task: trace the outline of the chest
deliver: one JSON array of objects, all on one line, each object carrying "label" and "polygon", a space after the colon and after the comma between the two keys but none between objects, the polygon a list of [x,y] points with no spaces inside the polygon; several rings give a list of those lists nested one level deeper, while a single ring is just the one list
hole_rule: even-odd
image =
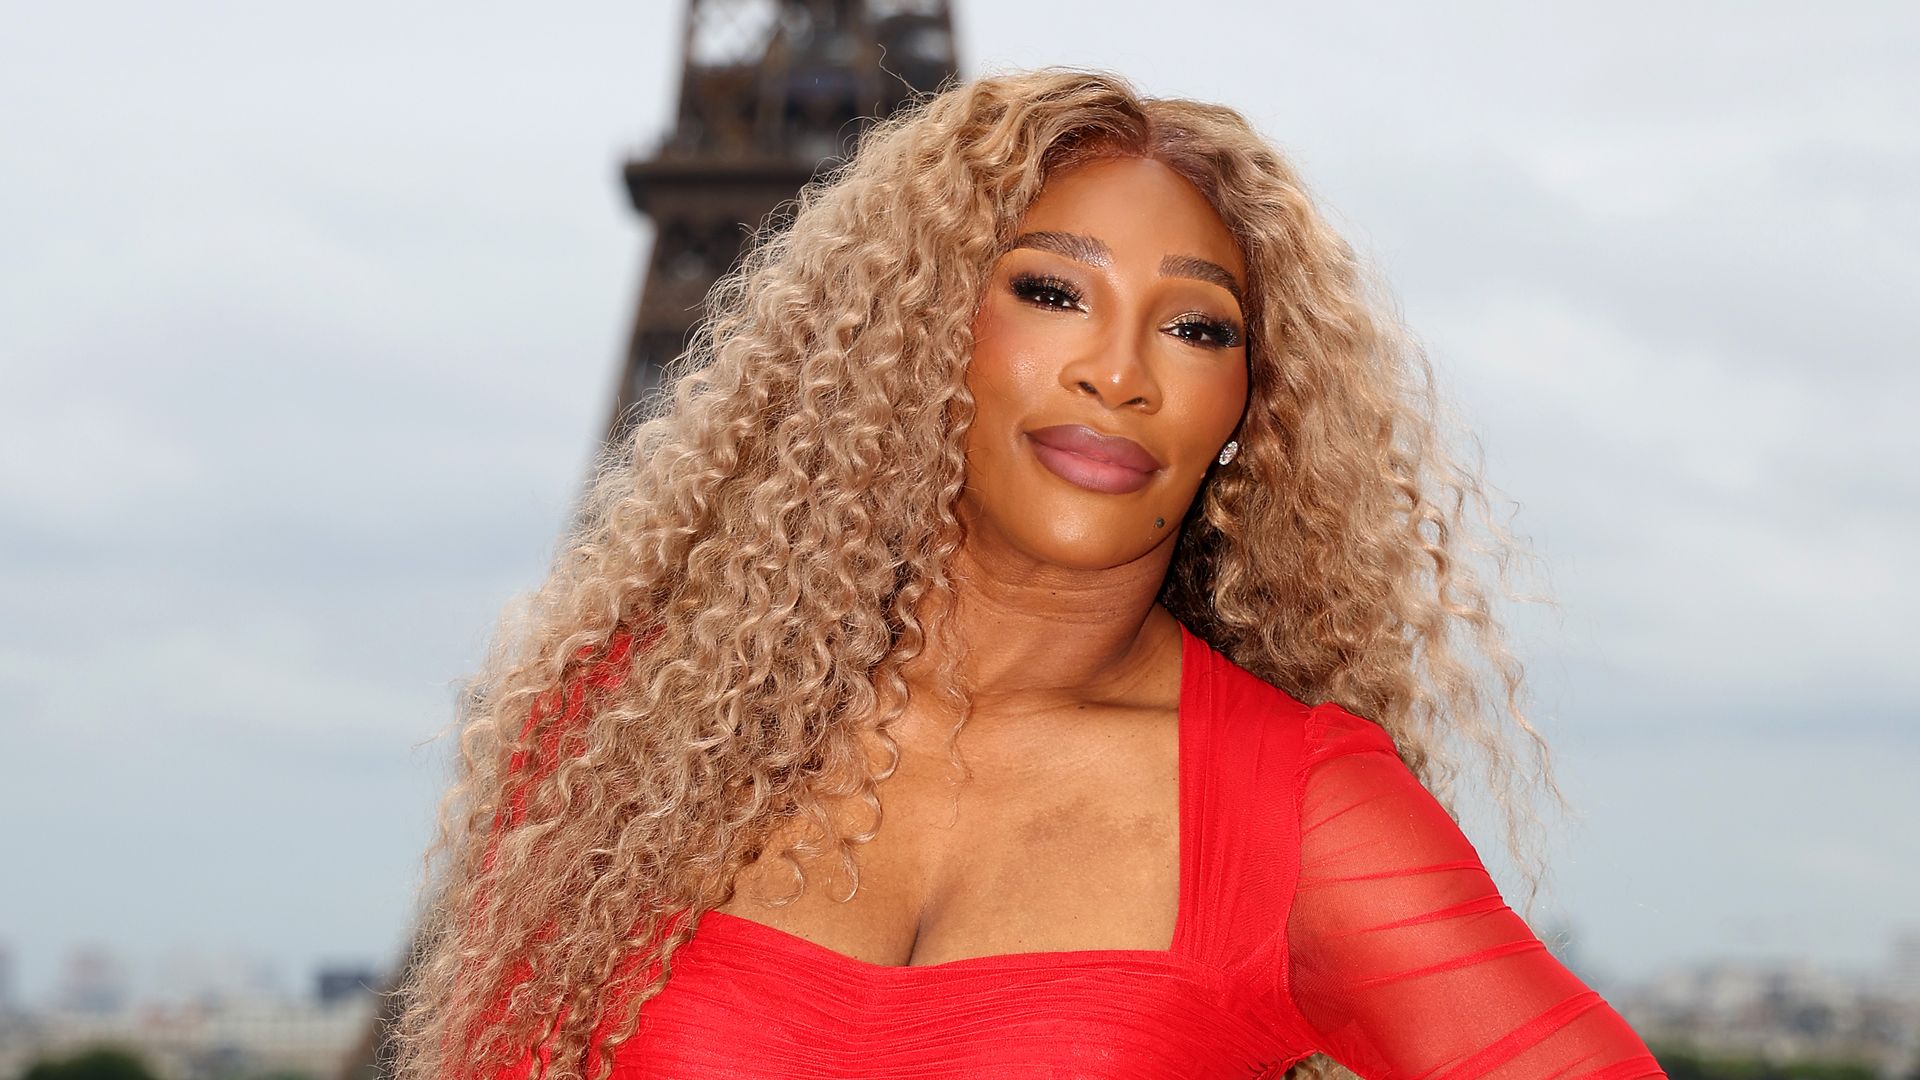
[{"label": "chest", "polygon": [[1193,962],[1162,955],[1111,953],[1014,958],[990,956],[933,966],[872,968],[776,938],[746,922],[715,934],[707,927],[679,952],[668,987],[643,1008],[636,1037],[615,1052],[614,1080],[698,1077],[837,1080],[910,1076],[931,1080],[1081,1077],[1108,1080],[1221,1080],[1281,1075],[1269,1068],[1293,1055],[1262,1021],[1262,1005],[1240,984]]},{"label": "chest", "polygon": [[[1286,983],[1284,935],[1274,932],[1274,914],[1285,910],[1292,799],[1273,766],[1299,757],[1290,716],[1218,693],[1212,657],[1191,637],[1182,700],[1157,717],[1139,712],[1133,724],[1059,725],[1044,754],[966,753],[974,778],[952,792],[944,753],[911,754],[883,788],[883,820],[872,843],[860,848],[860,889],[850,900],[832,854],[807,859],[807,887],[793,903],[772,908],[753,899],[756,887],[776,896],[793,882],[774,856],[743,877],[731,903],[704,915],[694,936],[674,956],[667,986],[641,1010],[639,1029],[614,1055],[614,1080],[650,1077],[1100,1077],[1104,1080],[1278,1078],[1313,1046],[1278,1006]],[[1231,744],[1224,734],[1225,717],[1248,718]]]},{"label": "chest", "polygon": [[[1077,709],[1056,717],[1032,717],[1028,737],[979,741],[977,754],[961,743],[971,774],[962,780],[940,744],[903,750],[900,766],[879,788],[880,816],[873,840],[852,849],[858,881],[834,849],[782,860],[777,842],[738,878],[734,898],[717,909],[866,964],[907,967],[1006,954],[1084,950],[1163,950],[1171,947],[1178,918],[1181,858],[1179,709],[1111,710]],[[873,827],[872,813],[858,803],[833,808],[845,825]],[[770,902],[798,888],[799,895],[785,904]]]}]

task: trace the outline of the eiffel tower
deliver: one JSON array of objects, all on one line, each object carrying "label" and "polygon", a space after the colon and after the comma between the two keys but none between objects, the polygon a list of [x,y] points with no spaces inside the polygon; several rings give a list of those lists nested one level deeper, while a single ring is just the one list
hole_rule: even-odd
[{"label": "eiffel tower", "polygon": [[737,261],[745,238],[824,167],[845,156],[870,119],[887,116],[916,93],[932,91],[958,72],[947,0],[693,0],[687,5],[681,87],[675,127],[650,159],[627,161],[622,172],[635,210],[655,221],[656,234],[607,428],[610,441],[625,434],[635,405],[659,386],[663,366],[681,351],[713,283]]},{"label": "eiffel tower", "polygon": [[[886,116],[917,94],[934,91],[959,72],[948,0],[687,0],[681,62],[682,80],[674,126],[651,157],[624,162],[622,173],[633,207],[655,223],[655,237],[605,431],[610,442],[628,433],[638,405],[661,385],[663,369],[683,348],[712,286],[740,257],[744,241],[808,181],[849,153],[857,136],[873,119]],[[389,1031],[396,1018],[388,998],[342,1070],[342,1080],[383,1080],[391,1076]],[[395,982],[403,980],[419,955],[417,942],[408,951]]]}]

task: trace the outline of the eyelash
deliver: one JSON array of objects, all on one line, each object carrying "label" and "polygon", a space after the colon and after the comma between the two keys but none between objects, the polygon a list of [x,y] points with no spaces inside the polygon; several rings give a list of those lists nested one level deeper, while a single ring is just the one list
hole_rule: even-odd
[{"label": "eyelash", "polygon": [[[1022,273],[1014,276],[1010,283],[1012,292],[1022,299],[1039,306],[1059,310],[1077,309],[1083,301],[1081,293],[1067,281],[1053,276]],[[1058,293],[1067,301],[1063,306],[1038,299],[1041,293]]]},{"label": "eyelash", "polygon": [[[1084,297],[1077,288],[1063,279],[1049,275],[1022,273],[1014,276],[1010,283],[1011,291],[1022,300],[1040,307],[1056,311],[1080,309]],[[1179,316],[1170,326],[1177,331],[1193,327],[1211,335],[1211,342],[1175,333],[1181,340],[1214,348],[1231,348],[1241,344],[1240,331],[1230,323],[1195,313]],[[1042,298],[1047,294],[1057,294],[1065,303],[1055,302]]]},{"label": "eyelash", "polygon": [[1235,347],[1241,343],[1241,337],[1238,329],[1228,323],[1196,314],[1188,314],[1178,318],[1172,325],[1176,329],[1195,327],[1213,335],[1212,347],[1225,348]]}]

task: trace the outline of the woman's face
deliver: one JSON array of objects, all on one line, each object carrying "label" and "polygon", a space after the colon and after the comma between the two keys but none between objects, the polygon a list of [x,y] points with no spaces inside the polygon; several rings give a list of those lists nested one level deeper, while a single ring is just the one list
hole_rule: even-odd
[{"label": "woman's face", "polygon": [[1234,432],[1248,399],[1244,263],[1231,233],[1196,187],[1166,166],[1148,159],[1122,158],[1091,161],[1051,176],[996,264],[973,325],[974,347],[966,378],[977,408],[967,439],[967,477],[960,507],[971,529],[1040,563],[1079,569],[1116,568],[1170,543],[1210,464]]}]

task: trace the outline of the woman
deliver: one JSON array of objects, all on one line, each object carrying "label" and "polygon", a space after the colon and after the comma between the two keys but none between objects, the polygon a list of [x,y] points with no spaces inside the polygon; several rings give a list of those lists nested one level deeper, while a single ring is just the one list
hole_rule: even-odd
[{"label": "woman", "polygon": [[[1365,294],[1352,252],[1319,218],[1290,167],[1228,108],[1140,97],[1114,76],[1059,71],[979,80],[884,124],[723,287],[666,403],[608,463],[550,578],[474,682],[421,965],[407,987],[400,1063],[403,1076],[887,1077],[1191,1077],[1337,1075],[1330,1058],[1364,1076],[1662,1076],[1618,1014],[1556,961],[1511,910],[1437,797],[1459,772],[1449,742],[1480,747],[1496,782],[1525,792],[1505,727],[1542,749],[1515,706],[1521,678],[1459,553],[1475,481],[1445,461],[1413,351]],[[1494,661],[1510,722],[1496,725],[1455,635]]]}]

